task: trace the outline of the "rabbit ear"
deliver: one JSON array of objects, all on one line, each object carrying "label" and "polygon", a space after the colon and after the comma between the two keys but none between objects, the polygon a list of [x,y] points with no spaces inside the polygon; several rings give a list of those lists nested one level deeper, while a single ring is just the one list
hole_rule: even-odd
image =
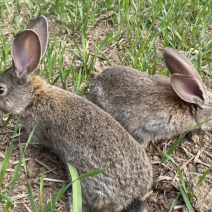
[{"label": "rabbit ear", "polygon": [[16,35],[12,43],[12,52],[15,69],[19,78],[21,78],[23,74],[23,72],[25,72],[24,76],[29,74],[34,70],[36,69],[40,61],[41,49],[39,39],[36,33],[31,30],[26,30]]},{"label": "rabbit ear", "polygon": [[48,25],[47,18],[44,16],[40,16],[33,21],[33,22],[28,25],[26,29],[30,29],[34,31],[38,36],[40,41],[41,49],[41,59],[45,53],[47,47],[48,37]]},{"label": "rabbit ear", "polygon": [[194,78],[190,76],[178,74],[174,74],[171,78],[171,84],[173,88],[177,94],[180,98],[187,102],[196,104],[200,106],[204,103],[205,97],[204,99],[205,94],[204,90],[200,82]]},{"label": "rabbit ear", "polygon": [[168,48],[170,47],[166,48],[165,48],[163,52],[163,56],[167,67],[169,71],[172,75],[176,73],[180,74],[187,75],[191,76],[201,81],[202,81],[198,73],[195,68],[191,63],[183,54],[172,48]]}]

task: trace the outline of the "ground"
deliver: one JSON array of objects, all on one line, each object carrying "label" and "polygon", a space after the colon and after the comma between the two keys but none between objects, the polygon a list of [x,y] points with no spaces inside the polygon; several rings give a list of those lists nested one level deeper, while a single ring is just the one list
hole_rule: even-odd
[{"label": "ground", "polygon": [[[187,191],[191,188],[194,193],[192,204],[196,212],[207,212],[212,211],[212,177],[209,173],[200,186],[196,187],[198,181],[202,175],[212,164],[212,147],[211,143],[212,136],[210,132],[204,132],[200,130],[196,130],[188,134],[181,142],[171,156],[182,170],[186,183]],[[41,176],[43,172],[45,173],[43,201],[43,206],[47,202],[50,196],[55,194],[61,187],[67,183],[68,177],[64,166],[57,156],[47,149],[39,149],[30,144],[25,153],[25,157],[27,162],[28,178],[33,190],[33,194],[35,198],[37,207],[39,207],[39,185]],[[168,160],[160,166],[158,165],[163,157],[154,144],[150,143],[146,150],[151,160],[154,170],[154,183],[150,192],[148,193],[145,201],[150,212],[169,211],[174,200],[179,193],[180,178],[175,164]],[[26,182],[24,174],[16,184],[12,194],[14,204],[11,209],[15,212],[31,212]],[[23,147],[28,139],[23,127],[20,133],[14,140],[14,145],[10,161],[3,184],[2,191],[6,191],[12,178],[16,165],[20,158],[19,139]],[[106,25],[103,18],[98,24],[95,30],[90,32],[87,43],[87,50],[91,55],[94,54],[94,47],[96,42],[96,38],[103,40],[107,31],[109,32],[111,26]],[[4,130],[0,134],[0,161],[3,161],[5,154],[12,139],[16,120],[14,117]],[[104,54],[115,64],[120,64],[117,52],[122,56],[123,45],[117,47],[104,49]],[[92,71],[93,76],[100,73],[103,67],[109,66],[107,61],[99,55]],[[65,212],[69,210],[67,194],[58,202],[55,211],[61,211]],[[157,146],[165,153],[178,138],[160,142]],[[181,197],[179,197],[173,211],[188,211]],[[54,41],[51,38],[59,23],[55,24],[54,19],[49,17],[50,43]],[[71,35],[67,35],[65,31],[61,31],[61,38],[67,36],[69,41],[68,47],[74,46]],[[64,66],[70,65],[69,51],[66,49],[64,55]],[[157,52],[157,57],[162,57],[163,46],[159,45]],[[2,126],[7,116],[1,112],[0,126]],[[127,43],[127,36],[124,34],[121,44]],[[81,65],[81,61],[78,57],[74,62]],[[67,89],[72,91],[72,84],[69,83]],[[76,40],[81,48],[80,38]],[[89,80],[81,85],[83,86],[89,84]],[[210,81],[208,78],[207,85],[210,86]],[[57,66],[54,73],[58,73]],[[160,40],[157,40],[158,44],[160,44]],[[2,204],[0,210],[3,211]],[[61,86],[59,82],[56,85]],[[161,67],[157,70],[160,71]]]}]

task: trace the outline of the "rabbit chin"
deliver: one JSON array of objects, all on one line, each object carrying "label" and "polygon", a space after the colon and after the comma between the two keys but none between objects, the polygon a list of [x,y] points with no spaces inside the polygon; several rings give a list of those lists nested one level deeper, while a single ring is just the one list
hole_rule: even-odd
[{"label": "rabbit chin", "polygon": [[4,112],[4,113],[8,113],[13,115],[16,116],[20,115],[24,110],[25,109],[21,108],[13,107],[12,105],[8,104],[5,106],[0,106],[0,110]]}]

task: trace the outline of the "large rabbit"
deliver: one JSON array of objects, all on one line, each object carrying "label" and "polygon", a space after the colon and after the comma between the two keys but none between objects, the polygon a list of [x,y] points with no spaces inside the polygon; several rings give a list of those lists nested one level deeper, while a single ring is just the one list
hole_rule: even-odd
[{"label": "large rabbit", "polygon": [[48,33],[47,24],[47,19],[43,16],[39,16],[33,23],[29,25],[27,29],[16,35],[12,43],[13,65],[0,76],[0,109],[5,112],[15,115],[21,115],[21,121],[29,133],[35,127],[33,139],[52,149],[56,153],[60,156],[64,163],[70,163],[75,166],[80,174],[104,168],[109,168],[102,174],[81,180],[82,191],[85,204],[83,208],[84,211],[104,212],[117,212],[122,211],[135,212],[142,212],[146,211],[145,207],[141,199],[151,186],[152,182],[152,166],[143,148],[125,131],[123,127],[104,111],[89,101],[81,97],[64,90],[58,87],[49,85],[41,78],[33,74],[46,50]]},{"label": "large rabbit", "polygon": [[[210,89],[206,88],[194,67],[185,56],[176,50],[170,48],[166,48],[163,55],[168,69],[172,75],[171,77],[157,75],[151,76],[147,74],[127,67],[117,66],[106,69],[92,80],[88,97],[89,100],[96,104],[111,115],[137,140],[142,144],[146,146],[150,140],[157,141],[165,139],[169,139],[186,131],[189,130],[197,124],[206,120],[212,117],[212,94]],[[200,127],[206,130],[212,128],[212,122],[207,122]]]}]

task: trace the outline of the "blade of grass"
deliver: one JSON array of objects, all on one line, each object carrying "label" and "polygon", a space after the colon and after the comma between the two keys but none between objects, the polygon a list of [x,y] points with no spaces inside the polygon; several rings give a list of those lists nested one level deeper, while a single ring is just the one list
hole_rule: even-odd
[{"label": "blade of grass", "polygon": [[49,212],[47,211],[51,210],[52,207],[53,209],[56,203],[63,195],[67,189],[71,186],[73,182],[71,182],[69,183],[65,186],[60,189],[53,197],[51,197],[48,203],[44,208],[42,211],[43,212]]},{"label": "blade of grass", "polygon": [[12,198],[1,193],[0,194],[0,203],[2,200],[6,200],[7,202],[5,207],[4,208],[4,212],[7,212],[10,207],[11,207],[13,203]]},{"label": "blade of grass", "polygon": [[189,200],[182,187],[180,185],[179,189],[183,198],[186,205],[189,211],[190,212],[195,212]]},{"label": "blade of grass", "polygon": [[180,194],[178,193],[174,200],[173,201],[169,211],[170,212],[172,211],[178,199]]},{"label": "blade of grass", "polygon": [[186,188],[185,183],[181,169],[180,170],[179,166],[177,166],[178,174],[179,174],[181,183],[183,188],[186,193],[187,193],[187,189]]},{"label": "blade of grass", "polygon": [[22,160],[21,158],[15,170],[15,172],[13,176],[12,180],[9,186],[9,196],[13,190],[13,187],[14,189],[15,184],[19,178],[20,178],[23,173],[24,175],[24,172],[19,173],[22,162]]},{"label": "blade of grass", "polygon": [[10,114],[7,119],[4,123],[2,128],[1,131],[2,132],[9,122],[12,116],[11,114]]},{"label": "blade of grass", "polygon": [[[33,212],[37,212],[37,207],[36,209],[35,201],[33,196],[31,187],[27,177],[27,169],[25,159],[24,152],[22,147],[20,143],[19,142],[19,147],[20,151],[23,164],[24,168],[24,172],[26,177],[27,183],[28,193],[30,202],[32,209]],[[28,142],[29,143],[35,128],[36,127],[34,127],[30,135],[26,145],[25,147],[25,151],[27,146],[28,146]]]},{"label": "blade of grass", "polygon": [[[27,183],[28,193],[29,198],[32,209],[33,212],[37,212],[37,207],[36,209],[35,201],[33,196],[31,187],[29,183],[28,179],[27,179]],[[27,178],[27,175],[26,177]]]},{"label": "blade of grass", "polygon": [[79,178],[78,173],[75,167],[68,163],[69,172],[70,172],[72,180],[72,182],[75,182],[72,184],[72,188],[73,198],[72,200],[73,204],[73,212],[82,212],[82,200],[81,189],[80,180],[75,180]]},{"label": "blade of grass", "polygon": [[40,180],[40,199],[39,197],[40,201],[40,211],[42,211],[42,205],[43,191],[43,183],[44,177],[44,173],[43,173]]},{"label": "blade of grass", "polygon": [[0,191],[1,193],[2,184],[6,171],[7,168],[9,164],[9,162],[11,155],[13,146],[13,142],[12,141],[8,149],[2,164],[2,166],[0,174]]},{"label": "blade of grass", "polygon": [[35,130],[35,126],[34,125],[33,129],[30,134],[27,141],[25,146],[24,151],[26,150],[29,144],[29,143],[31,140]]},{"label": "blade of grass", "polygon": [[[175,161],[170,155],[172,153],[171,150],[172,152],[172,148],[170,148],[171,151],[167,151],[169,152],[165,153],[157,147],[156,147],[160,153],[165,157],[162,158],[166,159],[164,161],[167,159],[171,160],[175,165],[177,165]],[[160,166],[163,162],[162,163],[163,159],[162,159],[159,165]],[[176,147],[178,145],[177,141],[178,142],[179,139],[173,144],[177,143],[177,144]],[[175,147],[176,149],[175,145],[172,145],[173,149]],[[179,141],[180,142],[182,139]]]},{"label": "blade of grass", "polygon": [[[22,153],[21,158],[18,163],[16,167],[15,172],[13,176],[13,178],[9,186],[9,194],[11,193],[13,189],[16,182],[24,172],[19,173],[23,160],[24,156],[24,153],[23,155]],[[35,129],[35,127],[34,127],[29,137],[25,146],[25,151],[31,139]],[[22,145],[19,143],[19,148],[21,148],[20,146]]]},{"label": "blade of grass", "polygon": [[106,167],[106,169],[98,170],[93,171],[88,173],[82,174],[82,175],[77,178],[79,179],[84,179],[82,178],[92,177],[100,174],[105,172],[107,169]]},{"label": "blade of grass", "polygon": [[7,201],[6,206],[4,208],[4,212],[8,212],[10,207],[12,206],[13,202],[11,201]]},{"label": "blade of grass", "polygon": [[203,181],[207,175],[211,172],[212,168],[212,167],[211,167],[207,169],[200,178],[198,182],[197,183],[196,187],[198,187]]}]

